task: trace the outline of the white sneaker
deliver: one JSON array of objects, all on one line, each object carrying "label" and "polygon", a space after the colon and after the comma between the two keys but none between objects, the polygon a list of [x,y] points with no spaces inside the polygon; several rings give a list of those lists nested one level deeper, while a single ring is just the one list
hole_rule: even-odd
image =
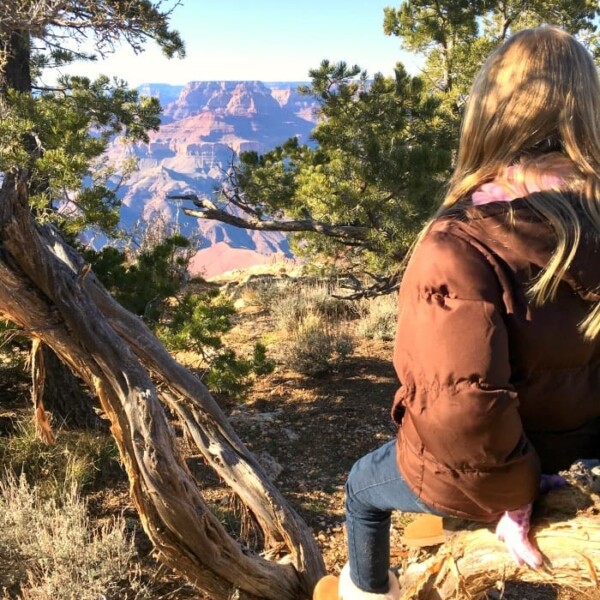
[{"label": "white sneaker", "polygon": [[349,563],[345,563],[340,575],[338,595],[339,593],[339,600],[399,600],[400,596],[400,590],[398,580],[394,573],[389,570],[389,590],[385,593],[378,593],[366,592],[357,587],[352,581],[350,577]]}]

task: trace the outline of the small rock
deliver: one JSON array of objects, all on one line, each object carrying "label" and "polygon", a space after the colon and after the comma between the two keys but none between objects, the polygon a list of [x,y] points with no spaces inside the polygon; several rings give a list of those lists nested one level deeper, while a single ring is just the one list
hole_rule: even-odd
[{"label": "small rock", "polygon": [[229,421],[233,423],[246,424],[255,424],[262,425],[275,421],[281,414],[282,410],[274,410],[276,411],[262,413],[258,412],[251,413],[237,412],[229,417]]},{"label": "small rock", "polygon": [[289,428],[282,428],[283,433],[285,434],[290,441],[296,441],[300,439],[300,435],[295,432]]},{"label": "small rock", "polygon": [[268,452],[262,450],[257,456],[260,463],[263,467],[266,473],[270,479],[274,481],[280,476],[284,469],[282,465],[277,462]]},{"label": "small rock", "polygon": [[572,464],[569,470],[561,473],[568,481],[572,481],[588,488],[595,493],[600,493],[600,460],[596,459],[581,459]]}]

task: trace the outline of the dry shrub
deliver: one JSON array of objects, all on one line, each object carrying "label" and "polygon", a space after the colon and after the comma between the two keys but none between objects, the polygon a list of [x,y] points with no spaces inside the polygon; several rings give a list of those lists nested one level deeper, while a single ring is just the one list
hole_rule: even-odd
[{"label": "dry shrub", "polygon": [[310,315],[320,315],[324,322],[333,323],[358,317],[359,313],[357,305],[351,301],[338,298],[334,296],[335,290],[324,284],[302,285],[289,286],[278,300],[272,307],[272,314],[277,327],[285,331],[294,331],[300,322],[307,319]]},{"label": "dry shrub", "polygon": [[86,506],[74,487],[58,501],[53,498],[43,500],[34,488],[28,484],[23,474],[19,479],[8,473],[0,484],[0,587],[3,599],[34,600],[97,600],[101,598],[108,600],[150,598],[148,592],[141,586],[139,573],[131,567],[135,554],[132,539],[125,534],[126,525],[124,518],[116,518],[99,529],[93,529],[88,518]]},{"label": "dry shrub", "polygon": [[354,340],[348,333],[326,321],[321,314],[309,313],[299,320],[291,331],[287,341],[282,348],[282,361],[286,367],[306,375],[320,375],[336,369],[341,362],[353,352],[354,346]]},{"label": "dry shrub", "polygon": [[361,318],[357,328],[357,334],[363,338],[381,340],[393,340],[395,335],[397,316],[397,294],[390,294],[383,296],[378,296],[374,298],[361,301]]},{"label": "dry shrub", "polygon": [[280,301],[279,300],[287,294],[292,285],[287,279],[275,278],[258,279],[242,285],[239,294],[245,305],[254,306],[263,310],[269,310]]}]

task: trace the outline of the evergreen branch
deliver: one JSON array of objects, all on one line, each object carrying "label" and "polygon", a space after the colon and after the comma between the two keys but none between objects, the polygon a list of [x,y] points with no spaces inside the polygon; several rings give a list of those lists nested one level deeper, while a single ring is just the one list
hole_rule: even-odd
[{"label": "evergreen branch", "polygon": [[40,37],[47,41],[64,36],[65,31],[70,32],[69,36],[80,41],[90,35],[94,37],[96,42],[96,51],[102,56],[106,50],[112,51],[119,40],[125,40],[136,53],[142,52],[144,39],[152,39],[161,45],[164,51],[170,56],[176,53],[183,54],[183,43],[178,33],[168,29],[168,21],[174,9],[181,4],[181,0],[174,1],[169,9],[161,11],[162,1],[151,3],[146,0],[129,0],[123,3],[112,0],[36,0],[29,2],[16,2],[12,0],[0,0],[0,37],[16,31],[23,31],[35,38]]},{"label": "evergreen branch", "polygon": [[232,149],[232,153],[227,170],[220,168],[224,178],[224,182],[220,190],[221,195],[229,202],[244,212],[255,218],[260,218],[260,211],[250,206],[244,198],[239,186],[239,182],[238,171],[235,162],[235,153]]},{"label": "evergreen branch", "polygon": [[31,89],[36,91],[51,92],[59,92],[63,94],[65,94],[69,91],[68,88],[63,87],[59,87],[43,86],[31,85]]}]

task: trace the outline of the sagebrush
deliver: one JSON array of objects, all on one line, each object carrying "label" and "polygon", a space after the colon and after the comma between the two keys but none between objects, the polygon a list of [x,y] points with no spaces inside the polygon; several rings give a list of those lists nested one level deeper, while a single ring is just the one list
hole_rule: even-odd
[{"label": "sagebrush", "polygon": [[291,332],[282,350],[282,359],[285,366],[300,373],[308,375],[321,375],[336,369],[344,359],[351,355],[354,349],[354,340],[348,332],[327,322],[322,315],[312,313],[307,315],[299,321]]},{"label": "sagebrush", "polygon": [[300,322],[314,315],[319,315],[325,322],[332,323],[356,318],[360,315],[358,307],[354,302],[335,296],[336,289],[326,284],[318,284],[316,285],[299,285],[293,286],[289,285],[286,289],[286,294],[281,296],[272,308],[272,315],[277,327],[285,331],[294,330]]},{"label": "sagebrush", "polygon": [[397,316],[397,293],[368,299],[361,300],[361,317],[357,328],[357,332],[360,337],[379,340],[393,340],[395,335]]},{"label": "sagebrush", "polygon": [[92,527],[85,505],[74,486],[59,499],[44,499],[22,474],[20,478],[7,472],[0,484],[0,588],[4,600],[98,600],[102,598],[108,600],[145,599],[150,597],[140,580],[140,576],[133,562],[136,555],[131,536],[127,535],[125,519],[117,516],[101,527]]}]

